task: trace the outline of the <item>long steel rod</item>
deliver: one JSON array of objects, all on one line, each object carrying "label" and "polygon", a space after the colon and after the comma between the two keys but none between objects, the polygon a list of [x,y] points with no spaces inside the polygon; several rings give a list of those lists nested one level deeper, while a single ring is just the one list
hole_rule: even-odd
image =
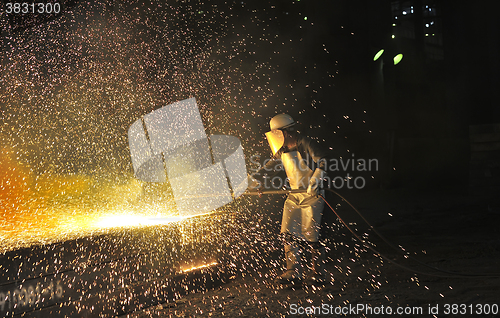
[{"label": "long steel rod", "polygon": [[307,191],[304,189],[293,189],[289,190],[276,190],[256,191],[247,191],[241,194],[244,195],[257,195],[276,194],[280,194],[299,193],[304,193]]}]

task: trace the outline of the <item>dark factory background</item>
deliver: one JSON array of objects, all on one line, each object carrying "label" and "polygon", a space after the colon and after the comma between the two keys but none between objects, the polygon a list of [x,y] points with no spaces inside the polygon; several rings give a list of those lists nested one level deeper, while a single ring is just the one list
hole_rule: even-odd
[{"label": "dark factory background", "polygon": [[[380,164],[379,178],[367,187],[409,187],[421,189],[438,189],[475,193],[498,191],[498,140],[500,115],[499,98],[499,21],[484,2],[438,1],[307,1],[295,2],[293,15],[302,13],[316,24],[301,27],[286,19],[280,20],[284,29],[293,30],[304,42],[301,59],[303,64],[321,65],[320,70],[335,60],[337,79],[332,86],[309,95],[304,91],[294,95],[302,99],[298,104],[310,105],[312,99],[322,100],[322,107],[311,109],[298,120],[322,126],[311,130],[310,134],[324,137],[334,148],[333,157],[346,156],[346,149],[362,158],[378,157]],[[312,77],[321,82],[322,70],[315,74],[314,70],[304,77],[297,76],[296,87],[305,87]],[[330,55],[322,54],[321,45],[329,47]],[[395,65],[394,58],[401,53],[404,59]],[[365,109],[368,113],[365,123],[359,119]],[[375,56],[382,48],[385,52],[375,61]],[[351,114],[352,122],[342,117]]]},{"label": "dark factory background", "polygon": [[[470,125],[494,124],[499,122],[500,109],[498,102],[499,72],[499,25],[491,11],[481,4],[462,1],[391,1],[366,5],[356,2],[349,2],[348,9],[352,29],[357,33],[359,48],[353,51],[349,64],[358,76],[367,80],[356,89],[363,94],[364,100],[377,110],[378,146],[387,146],[381,158],[388,158],[397,170],[384,181],[393,185],[412,185],[422,188],[433,188],[447,186],[457,187],[462,190],[469,190],[469,182],[485,181],[482,186],[491,186],[490,180],[481,180],[487,169],[494,170],[495,157],[493,144],[470,144],[475,141],[484,142],[498,141],[498,137],[490,135],[490,139],[469,140],[469,129]],[[485,126],[477,128],[479,133],[497,133],[499,128]],[[381,58],[375,62],[370,58],[380,49],[386,49]],[[398,54],[403,54],[403,60],[395,66],[392,59]],[[370,79],[366,77],[366,69],[370,69]],[[475,187],[472,192],[485,190]],[[362,87],[370,88],[362,91]]]}]

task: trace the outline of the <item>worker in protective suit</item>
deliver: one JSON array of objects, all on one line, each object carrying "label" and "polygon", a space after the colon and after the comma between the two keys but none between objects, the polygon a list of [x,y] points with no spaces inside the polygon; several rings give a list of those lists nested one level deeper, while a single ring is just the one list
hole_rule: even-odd
[{"label": "worker in protective suit", "polygon": [[[322,181],[326,176],[327,163],[324,155],[318,148],[317,143],[295,131],[295,122],[291,116],[286,114],[280,114],[273,117],[270,121],[270,131],[266,135],[273,153],[273,160],[278,161],[280,159],[286,173],[291,189],[301,189],[306,191],[301,193],[289,193],[284,205],[281,228],[281,232],[283,236],[285,245],[286,271],[277,279],[279,283],[290,284],[296,284],[303,280],[303,267],[301,263],[301,257],[302,245],[311,248],[313,274],[311,278],[314,282],[323,283],[325,279],[324,261],[325,257],[325,247],[319,240],[322,215],[324,207],[324,199],[318,195],[325,196],[322,187]],[[263,169],[269,170],[268,166],[273,164],[269,162]]]}]

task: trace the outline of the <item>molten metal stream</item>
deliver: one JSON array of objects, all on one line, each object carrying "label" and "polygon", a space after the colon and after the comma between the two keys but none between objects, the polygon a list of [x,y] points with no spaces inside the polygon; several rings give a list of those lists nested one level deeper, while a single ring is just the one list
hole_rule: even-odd
[{"label": "molten metal stream", "polygon": [[215,261],[207,264],[206,264],[194,266],[189,268],[185,268],[181,269],[181,273],[184,273],[194,271],[199,269],[208,268],[219,264]]}]

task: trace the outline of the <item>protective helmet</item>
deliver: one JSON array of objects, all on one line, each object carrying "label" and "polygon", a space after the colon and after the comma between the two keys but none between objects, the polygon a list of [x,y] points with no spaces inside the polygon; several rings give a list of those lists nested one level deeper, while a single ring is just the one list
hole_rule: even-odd
[{"label": "protective helmet", "polygon": [[273,130],[280,129],[284,129],[292,126],[295,125],[295,122],[291,116],[287,114],[281,114],[274,116],[270,121],[270,129]]}]

